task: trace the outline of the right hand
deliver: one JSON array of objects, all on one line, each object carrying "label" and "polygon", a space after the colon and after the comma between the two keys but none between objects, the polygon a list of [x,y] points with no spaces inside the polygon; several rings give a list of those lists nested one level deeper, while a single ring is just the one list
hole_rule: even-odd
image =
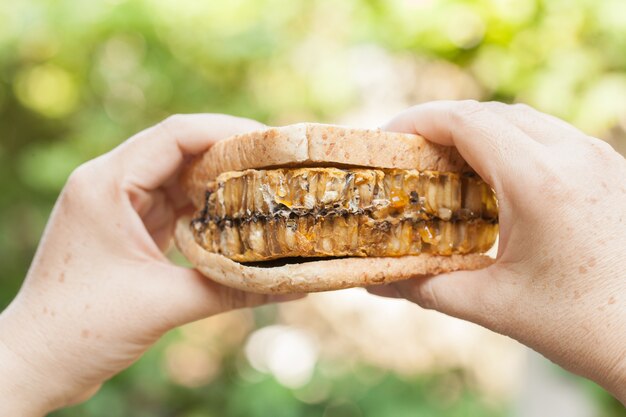
[{"label": "right hand", "polygon": [[626,405],[626,160],[605,142],[588,136],[565,122],[524,105],[506,105],[501,103],[449,102],[428,103],[410,108],[391,121],[384,129],[419,134],[436,143],[456,147],[478,174],[495,189],[499,200],[500,236],[496,263],[484,270],[455,272],[427,278],[407,281],[370,289],[374,294],[407,298],[423,307],[477,323],[496,332],[509,336],[534,349],[566,369],[596,381]]},{"label": "right hand", "polygon": [[96,393],[103,382],[132,364],[166,332],[177,326],[234,309],[293,299],[298,296],[269,296],[243,292],[217,284],[195,270],[172,264],[163,252],[169,247],[177,216],[192,208],[177,182],[178,173],[185,160],[204,151],[221,139],[264,127],[259,122],[223,115],[198,114],[174,116],[136,135],[105,155],[86,163],[73,173],[57,201],[25,281],[18,295],[0,317],[0,415],[34,416],[86,400]]}]

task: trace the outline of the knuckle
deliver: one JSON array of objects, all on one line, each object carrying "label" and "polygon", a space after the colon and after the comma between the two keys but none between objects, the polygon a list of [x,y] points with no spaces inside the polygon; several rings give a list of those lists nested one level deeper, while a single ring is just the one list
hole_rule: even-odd
[{"label": "knuckle", "polygon": [[448,116],[450,123],[458,125],[466,125],[471,120],[475,119],[484,112],[488,111],[488,107],[483,103],[473,100],[466,100],[462,101],[456,102],[448,109]]},{"label": "knuckle", "polygon": [[623,178],[626,173],[626,159],[608,143],[602,140],[591,137],[587,143],[586,150],[581,158],[581,166],[586,167],[587,179],[589,180],[593,179],[599,184],[606,183],[607,179],[614,178]]},{"label": "knuckle", "polygon": [[475,100],[464,100],[456,103],[456,105],[453,110],[453,113],[461,117],[466,116],[471,116],[486,110],[486,106],[482,103]]},{"label": "knuckle", "polygon": [[590,145],[594,152],[603,159],[610,159],[617,155],[617,151],[607,142],[598,138],[590,137]]},{"label": "knuckle", "polygon": [[94,169],[93,162],[89,161],[78,166],[69,176],[63,191],[73,194],[77,193],[81,194],[85,191],[90,189],[93,185]]},{"label": "knuckle", "polygon": [[500,113],[508,111],[512,106],[508,104],[498,101],[487,101],[489,102],[484,102],[483,104],[487,109]]},{"label": "knuckle", "polygon": [[99,206],[102,200],[105,186],[103,181],[106,177],[99,168],[99,162],[103,157],[84,163],[78,167],[70,174],[61,194],[61,201],[66,205],[82,207],[86,205]]},{"label": "knuckle", "polygon": [[179,132],[183,129],[184,125],[188,123],[189,119],[189,115],[181,114],[172,114],[158,123],[152,128],[157,135],[165,138],[174,139],[176,138]]},{"label": "knuckle", "polygon": [[514,115],[523,116],[527,116],[538,113],[535,109],[528,105],[524,103],[517,103],[509,104],[501,102],[495,101],[492,101],[484,103],[485,108],[497,114],[505,116],[516,116]]},{"label": "knuckle", "polygon": [[530,113],[535,112],[535,109],[534,109],[530,106],[524,103],[516,103],[510,106],[511,109],[522,113]]},{"label": "knuckle", "polygon": [[168,133],[175,132],[179,126],[181,126],[185,122],[186,115],[182,114],[174,114],[169,116],[160,122],[156,125],[161,129]]}]

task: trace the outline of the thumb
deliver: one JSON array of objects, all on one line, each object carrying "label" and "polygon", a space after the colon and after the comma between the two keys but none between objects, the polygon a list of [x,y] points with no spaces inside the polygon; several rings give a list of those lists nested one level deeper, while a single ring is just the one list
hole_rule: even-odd
[{"label": "thumb", "polygon": [[167,330],[200,319],[239,308],[254,307],[273,302],[289,301],[301,298],[305,295],[298,294],[276,295],[258,294],[239,290],[221,285],[204,276],[196,270],[168,264],[161,266],[160,271],[152,275],[152,281],[149,291],[149,303],[159,306],[160,314],[156,316],[160,323],[154,323],[158,327],[162,326]]},{"label": "thumb", "polygon": [[509,308],[512,295],[504,275],[507,271],[502,271],[496,264],[481,270],[467,271],[460,271],[419,279],[401,281],[394,284],[400,296],[419,305],[424,308],[435,310],[454,317],[473,322],[500,333],[506,332],[506,328],[511,320],[510,315],[514,313]]}]

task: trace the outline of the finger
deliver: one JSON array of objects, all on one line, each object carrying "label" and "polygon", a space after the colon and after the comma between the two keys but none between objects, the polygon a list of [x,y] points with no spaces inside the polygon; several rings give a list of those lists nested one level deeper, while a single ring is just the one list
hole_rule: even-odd
[{"label": "finger", "polygon": [[175,220],[175,211],[166,194],[163,190],[158,189],[151,191],[145,191],[131,194],[131,201],[133,206],[141,218],[146,229],[154,241],[161,251],[165,251],[170,246]]},{"label": "finger", "polygon": [[162,188],[163,188],[169,200],[176,211],[177,211],[193,203],[183,188],[180,184],[176,175],[165,183]]},{"label": "finger", "polygon": [[366,287],[366,290],[370,293],[381,297],[390,298],[404,298],[402,296],[394,285],[386,284],[378,285]]},{"label": "finger", "polygon": [[252,130],[263,128],[263,124],[255,121],[231,116],[214,114],[174,115],[160,123],[139,133],[112,151],[110,156],[118,161],[121,168],[118,174],[131,185],[136,186],[144,190],[152,190],[158,188],[175,175],[186,156],[195,155],[207,149],[214,143],[225,138]]},{"label": "finger", "polygon": [[510,316],[513,312],[509,307],[513,295],[504,278],[501,274],[505,274],[496,266],[492,266],[482,270],[470,271],[461,271],[424,278],[419,278],[398,282],[394,284],[402,297],[414,302],[424,308],[438,311],[448,315],[473,322],[496,331],[503,332],[511,320]]},{"label": "finger", "polygon": [[584,141],[588,140],[587,136],[582,132],[570,124],[554,116],[539,111],[525,104],[517,104],[511,105],[497,102],[484,103],[490,110],[504,118],[535,140],[543,144],[549,145],[566,142],[570,142],[573,140]]},{"label": "finger", "polygon": [[187,205],[175,211],[175,216],[177,219],[181,217],[192,217],[195,213],[197,209],[191,204],[187,204]]},{"label": "finger", "polygon": [[405,111],[389,122],[384,128],[386,130],[420,134],[429,140],[447,146],[456,146],[463,157],[478,174],[498,191],[503,190],[502,181],[517,178],[528,169],[528,163],[539,158],[543,150],[542,146],[507,120],[489,110],[484,104],[473,101],[438,101],[415,106]]},{"label": "finger", "polygon": [[154,274],[147,297],[147,309],[157,305],[160,312],[156,317],[161,317],[160,323],[168,329],[206,317],[236,309],[248,307],[255,307],[269,303],[289,301],[304,297],[304,294],[271,295],[246,292],[227,287],[217,283],[204,276],[195,270],[168,264],[160,264],[159,271]]}]

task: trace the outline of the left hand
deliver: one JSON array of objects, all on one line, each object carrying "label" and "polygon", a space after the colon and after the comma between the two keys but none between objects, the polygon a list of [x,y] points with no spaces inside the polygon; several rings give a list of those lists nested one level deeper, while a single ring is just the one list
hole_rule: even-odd
[{"label": "left hand", "polygon": [[169,246],[176,217],[191,207],[176,182],[180,166],[188,156],[202,152],[218,140],[239,133],[263,127],[259,122],[221,115],[186,115],[172,117],[138,134],[112,151],[83,165],[72,173],[56,204],[24,284],[15,300],[0,316],[0,415],[41,415],[58,408],[85,400],[94,394],[102,383],[134,362],[163,334],[176,326],[233,309],[258,305],[275,300],[265,296],[237,291],[214,283],[195,270],[177,266],[168,261],[163,252]]}]

